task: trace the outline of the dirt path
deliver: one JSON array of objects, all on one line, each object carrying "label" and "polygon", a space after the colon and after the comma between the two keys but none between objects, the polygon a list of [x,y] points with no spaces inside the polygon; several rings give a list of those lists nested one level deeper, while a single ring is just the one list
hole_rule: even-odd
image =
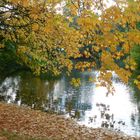
[{"label": "dirt path", "polygon": [[113,132],[101,129],[90,129],[86,127],[77,125],[75,122],[69,119],[66,119],[61,116],[60,116],[53,114],[49,114],[39,111],[32,110],[28,108],[23,107],[19,107],[15,105],[9,105],[2,103],[0,103],[0,131],[4,129],[9,130],[7,131],[12,131],[16,132],[20,134],[24,134],[37,138],[44,138],[46,137],[51,140],[101,140],[136,140],[136,138],[134,138],[126,136]]}]

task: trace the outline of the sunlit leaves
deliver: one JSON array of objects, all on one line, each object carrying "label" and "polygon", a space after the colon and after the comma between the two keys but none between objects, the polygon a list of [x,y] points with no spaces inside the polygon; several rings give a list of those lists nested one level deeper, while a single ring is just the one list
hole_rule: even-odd
[{"label": "sunlit leaves", "polygon": [[96,66],[95,62],[77,62],[76,66],[75,64],[75,69],[79,70],[84,71],[91,68],[94,68],[95,64]]},{"label": "sunlit leaves", "polygon": [[37,23],[33,23],[35,24],[32,24],[32,29],[33,31],[37,31],[39,29],[39,25]]},{"label": "sunlit leaves", "polygon": [[140,88],[140,75],[138,75],[134,81],[134,83],[138,88],[139,90]]},{"label": "sunlit leaves", "polygon": [[29,0],[22,0],[22,4],[25,8],[26,7],[29,5]]},{"label": "sunlit leaves", "polygon": [[0,49],[5,47],[4,44],[0,44]]},{"label": "sunlit leaves", "polygon": [[[65,69],[69,75],[73,68],[83,71],[95,69],[99,69],[102,75],[100,79],[105,80],[104,85],[107,83],[112,84],[108,81],[111,80],[111,75],[105,70],[115,71],[120,77],[123,82],[128,82],[130,76],[137,66],[134,60],[130,58],[133,47],[140,44],[140,31],[137,24],[140,20],[140,5],[138,1],[132,2],[118,0],[115,5],[109,8],[105,9],[106,6],[102,0],[95,0],[97,1],[87,0],[82,1],[76,0],[64,0],[66,1],[58,0],[41,1],[19,0],[11,0],[7,1],[3,1],[2,7],[6,8],[6,12],[2,9],[0,13],[2,21],[0,27],[1,30],[0,37],[2,39],[0,48],[4,48],[4,42],[11,40],[10,41],[14,42],[16,54],[23,63],[31,69],[34,73],[39,74],[43,72],[50,72],[57,76]],[[63,4],[62,8],[65,12],[61,15],[57,13],[56,6]],[[103,12],[99,16],[96,14],[95,9]],[[79,82],[73,79],[73,83]],[[3,6],[8,5],[7,8]]]},{"label": "sunlit leaves", "polygon": [[21,0],[8,0],[14,4],[18,4],[20,1]]},{"label": "sunlit leaves", "polygon": [[71,83],[73,86],[78,87],[80,86],[81,82],[79,78],[75,79],[77,78],[72,78]]}]

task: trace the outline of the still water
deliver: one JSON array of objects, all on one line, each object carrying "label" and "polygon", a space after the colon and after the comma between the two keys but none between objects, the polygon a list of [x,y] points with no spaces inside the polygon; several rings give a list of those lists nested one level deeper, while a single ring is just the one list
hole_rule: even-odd
[{"label": "still water", "polygon": [[90,73],[86,72],[82,73],[74,72],[72,76],[79,77],[81,78],[81,83],[80,87],[74,88],[70,83],[71,77],[62,76],[64,77],[56,80],[48,80],[44,78],[35,77],[29,72],[20,72],[15,75],[10,76],[5,78],[4,80],[0,80],[0,100],[9,103],[14,103],[20,105],[25,105],[35,109],[39,109],[47,112],[60,114],[66,117],[70,117],[76,120],[79,124],[83,124],[87,126],[96,128],[99,127],[105,127],[117,131],[121,131],[127,134],[136,136],[140,136],[140,100],[134,96],[134,91],[129,87],[122,83],[114,76],[113,82],[114,88],[115,86],[115,91],[114,95],[110,94],[106,97],[107,89],[103,87],[96,87],[94,83],[89,82],[89,77],[95,77],[99,72],[92,72]]}]

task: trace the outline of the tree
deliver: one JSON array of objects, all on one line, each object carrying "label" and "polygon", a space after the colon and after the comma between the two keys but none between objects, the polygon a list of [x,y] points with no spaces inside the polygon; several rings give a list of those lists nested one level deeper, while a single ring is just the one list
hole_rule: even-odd
[{"label": "tree", "polygon": [[[50,72],[58,76],[65,68],[69,74],[72,69],[85,70],[99,69],[100,73],[98,80],[100,80],[102,85],[106,86],[111,85],[111,81],[112,75],[111,71],[115,71],[123,82],[128,82],[131,75],[137,66],[135,60],[131,57],[130,52],[134,46],[140,44],[140,31],[136,24],[140,21],[140,4],[138,0],[116,0],[113,6],[107,8],[104,0],[50,0],[46,1],[16,0],[2,0],[2,4],[0,6],[0,13],[1,17],[0,26],[1,49],[11,46],[19,60],[31,69],[34,73],[39,74],[42,72]],[[64,9],[64,14],[58,14],[56,6],[60,5],[63,3],[65,4],[59,8]],[[73,63],[72,58],[80,60]],[[85,59],[78,59],[83,58]]]},{"label": "tree", "polygon": [[49,1],[44,1],[42,2],[26,0],[22,1],[18,0],[3,0],[0,6],[0,10],[1,18],[0,27],[1,31],[0,34],[1,42],[0,40],[1,45],[0,49],[6,48],[10,46],[15,53],[15,54],[19,59],[19,63],[23,63],[31,69],[34,73],[39,74],[42,72],[50,72],[56,75],[60,74],[65,67],[68,71],[68,72],[72,70],[73,66],[71,60],[68,58],[73,57],[77,57],[79,54],[79,47],[78,43],[79,33],[74,29],[69,27],[69,25],[63,16],[56,14],[55,5],[60,1],[58,0],[53,2]]},{"label": "tree", "polygon": [[[78,28],[80,33],[82,37],[79,43],[83,46],[84,50],[84,54],[83,52],[84,57],[88,58],[92,61],[79,62],[75,65],[77,69],[82,69],[84,72],[84,69],[99,68],[100,73],[98,79],[101,83],[101,85],[110,87],[111,83],[112,73],[109,71],[115,71],[123,82],[127,83],[129,80],[133,72],[137,67],[137,62],[136,64],[135,60],[130,54],[135,45],[138,45],[140,42],[140,31],[137,27],[140,20],[140,15],[139,11],[140,9],[140,5],[139,1],[135,1],[133,0],[129,1],[125,0],[127,1],[117,1],[114,5],[109,8],[105,8],[103,1],[100,4],[99,9],[103,13],[99,16],[89,8],[90,9],[83,8],[79,11],[81,12],[77,20]],[[100,68],[98,67],[99,61],[100,63]],[[79,8],[75,5],[75,10],[76,8],[78,9]],[[95,5],[92,3],[93,4],[91,7]],[[139,82],[137,82],[137,86]],[[82,1],[85,2],[87,1]],[[77,13],[79,12],[74,12]],[[86,48],[84,47],[87,46]]]}]

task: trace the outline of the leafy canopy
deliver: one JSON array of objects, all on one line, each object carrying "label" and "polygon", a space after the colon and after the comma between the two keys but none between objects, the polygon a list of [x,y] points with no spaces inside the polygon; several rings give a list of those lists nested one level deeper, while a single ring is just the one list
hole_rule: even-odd
[{"label": "leafy canopy", "polygon": [[[140,21],[140,5],[139,0],[116,0],[112,6],[108,8],[104,0],[33,0],[2,0],[0,7],[0,50],[4,49],[10,46],[11,50],[13,50],[15,56],[18,57],[19,62],[30,68],[35,74],[39,74],[43,72],[50,72],[55,75],[60,75],[65,69],[69,75],[72,69],[85,70],[100,69],[100,75],[98,79],[104,86],[111,85],[111,81],[112,75],[110,71],[115,71],[123,82],[127,83],[132,73],[137,67],[135,60],[131,57],[130,53],[134,46],[140,44],[140,28],[137,26]],[[139,84],[138,80],[135,84]]]}]

